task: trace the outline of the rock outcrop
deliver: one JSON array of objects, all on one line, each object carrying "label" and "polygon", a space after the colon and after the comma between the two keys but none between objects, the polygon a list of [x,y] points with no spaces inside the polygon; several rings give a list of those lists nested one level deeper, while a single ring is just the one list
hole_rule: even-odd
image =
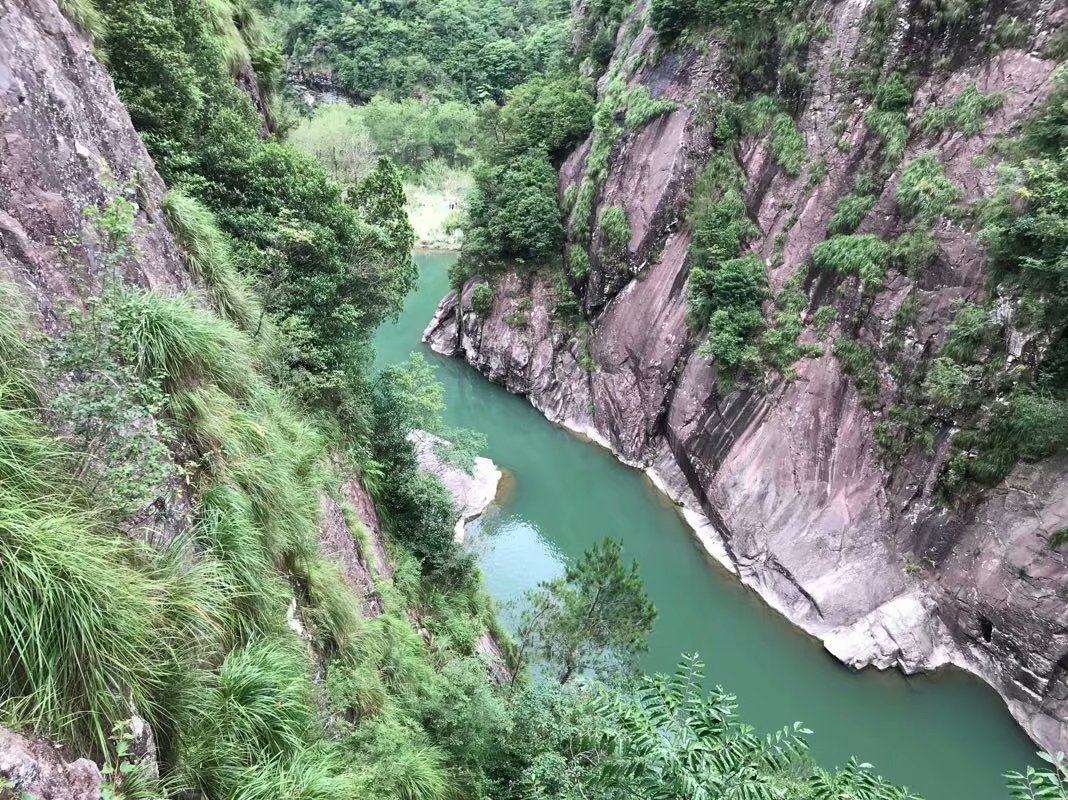
[{"label": "rock outcrop", "polygon": [[4,728],[0,728],[0,797],[9,796],[26,800],[100,800],[103,780],[98,765],[87,759],[71,760],[52,744],[42,740],[23,736]]},{"label": "rock outcrop", "polygon": [[[847,665],[922,671],[953,663],[982,677],[998,690],[1025,729],[1049,750],[1068,749],[1068,605],[1063,601],[1068,569],[1064,555],[1046,546],[1050,532],[1068,523],[1068,459],[1021,465],[995,490],[967,510],[947,511],[932,496],[948,450],[949,427],[937,432],[931,454],[916,446],[891,466],[877,456],[872,431],[886,412],[887,396],[869,410],[828,346],[842,332],[832,323],[822,357],[799,360],[789,381],[770,373],[767,387],[725,390],[715,364],[699,353],[685,320],[691,232],[684,214],[694,180],[713,148],[707,101],[719,94],[725,68],[716,41],[655,56],[656,38],[648,27],[630,39],[623,24],[614,61],[638,65],[626,82],[646,86],[654,97],[676,100],[676,108],[617,140],[595,209],[623,205],[632,226],[626,273],[597,262],[581,290],[589,337],[577,341],[553,317],[557,289],[549,279],[512,272],[495,279],[495,303],[484,317],[470,312],[471,283],[444,298],[424,337],[439,352],[462,356],[490,379],[528,397],[546,416],[611,448],[623,461],[644,469],[679,504],[708,550],[789,619],[824,642]],[[813,8],[831,29],[826,40],[810,43],[811,93],[796,120],[806,143],[807,170],[792,178],[774,163],[767,136],[745,136],[738,145],[746,206],[761,231],[749,245],[766,263],[773,293],[806,267],[812,247],[824,238],[837,200],[851,191],[856,175],[877,166],[878,139],[864,122],[864,105],[849,89],[845,76],[857,43],[865,2],[837,2]],[[974,137],[957,132],[912,135],[902,163],[931,150],[968,202],[991,192],[996,177],[984,154],[989,144],[1033,112],[1048,93],[1054,65],[1037,47],[1068,15],[1064,4],[1032,3],[1025,15],[1033,24],[1029,49],[1007,49],[985,58],[977,48],[954,61],[956,69],[928,79],[916,92],[913,119],[932,102],[947,103],[973,82],[982,93],[999,92],[1003,102]],[[954,300],[981,298],[987,270],[974,223],[942,221],[933,232],[940,250],[934,266],[914,278],[891,272],[873,303],[862,334],[877,345],[889,337],[895,313],[910,292],[919,304],[910,352],[929,357],[942,343]],[[890,238],[905,228],[895,203],[899,165],[858,230]],[[820,342],[810,311],[825,303],[856,311],[857,293],[836,293],[818,277],[804,287],[809,299],[800,342]],[[573,153],[560,170],[561,192],[582,180],[589,141]]]},{"label": "rock outcrop", "polygon": [[468,522],[480,516],[495,500],[502,473],[493,461],[484,457],[475,457],[470,472],[442,458],[439,449],[450,443],[427,431],[413,431],[408,437],[415,447],[418,464],[420,469],[439,478],[451,497],[460,516],[454,528],[454,538],[458,543],[463,540],[465,527]]}]

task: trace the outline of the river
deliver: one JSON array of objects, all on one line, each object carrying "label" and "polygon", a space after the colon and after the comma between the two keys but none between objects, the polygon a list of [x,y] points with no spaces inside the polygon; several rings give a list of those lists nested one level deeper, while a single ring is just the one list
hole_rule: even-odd
[{"label": "river", "polygon": [[440,358],[419,342],[423,330],[448,287],[446,271],[456,256],[442,253],[418,254],[421,278],[397,322],[381,327],[376,342],[378,365],[397,363],[418,349],[435,365],[446,392],[446,424],[479,430],[488,438],[487,454],[510,476],[497,505],[467,527],[491,593],[498,601],[510,601],[541,581],[560,574],[563,564],[606,535],[623,539],[625,557],[638,560],[646,588],[660,612],[643,666],[648,671],[672,671],[682,652],[698,652],[706,665],[707,684],[719,684],[738,695],[742,717],[765,733],[799,719],[816,732],[809,738],[815,759],[827,767],[843,763],[852,755],[874,763],[880,773],[932,800],[1005,800],[1002,773],[1032,761],[1033,747],[990,688],[958,672],[908,678],[895,671],[853,673],[708,559],[675,510],[641,473],[619,463],[610,453],[549,423],[523,398],[510,395],[458,359]]}]

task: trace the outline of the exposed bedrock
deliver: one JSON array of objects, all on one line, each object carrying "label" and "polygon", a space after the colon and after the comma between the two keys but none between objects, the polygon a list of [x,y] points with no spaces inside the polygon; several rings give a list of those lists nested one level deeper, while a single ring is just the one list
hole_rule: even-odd
[{"label": "exposed bedrock", "polygon": [[[1051,532],[1068,523],[1068,458],[1023,465],[967,510],[949,511],[932,496],[947,450],[949,429],[937,435],[932,454],[915,447],[891,466],[877,456],[872,433],[890,401],[886,374],[880,400],[869,410],[829,349],[838,325],[821,340],[807,316],[822,303],[855,309],[856,292],[836,292],[818,277],[805,287],[810,300],[800,341],[823,343],[825,355],[799,361],[789,382],[769,372],[767,386],[727,391],[685,323],[690,235],[684,212],[695,175],[710,155],[710,122],[695,110],[722,85],[717,46],[644,59],[656,45],[647,28],[630,43],[621,35],[615,58],[641,64],[627,81],[678,102],[677,108],[617,140],[596,207],[624,206],[632,229],[626,274],[595,263],[583,297],[590,329],[584,342],[555,322],[553,281],[515,271],[494,278],[495,304],[483,318],[470,311],[471,283],[443,299],[424,336],[436,351],[463,357],[491,380],[528,397],[546,416],[609,447],[624,461],[645,469],[682,507],[706,547],[775,608],[817,638],[844,663],[917,672],[955,663],[993,685],[1026,730],[1048,750],[1068,749],[1068,568],[1064,555],[1046,546]],[[761,232],[749,246],[765,259],[773,291],[807,264],[812,247],[823,239],[837,200],[852,190],[855,176],[873,165],[878,143],[863,121],[864,106],[847,88],[841,67],[854,53],[864,3],[844,2],[825,7],[832,34],[809,53],[813,92],[798,117],[809,165],[822,158],[827,175],[810,183],[807,171],[792,179],[773,163],[766,137],[746,137],[737,150],[746,178],[745,201]],[[997,134],[1009,131],[1043,102],[1054,64],[1031,51],[1009,49],[929,80],[916,91],[913,119],[931,102],[947,103],[974,81],[981,93],[1001,92],[1003,101],[978,134],[912,135],[902,165],[923,151],[933,151],[967,202],[992,191],[995,169],[977,157]],[[935,264],[914,280],[891,270],[862,329],[861,339],[877,345],[888,334],[895,311],[911,290],[919,304],[914,332],[906,345],[922,359],[941,346],[954,299],[982,297],[987,274],[974,224],[942,221],[933,232],[940,251]],[[905,228],[894,201],[900,165],[858,230],[889,238]],[[1068,15],[1061,6],[1035,3],[1035,40]],[[587,142],[560,169],[561,190],[582,180]]]}]

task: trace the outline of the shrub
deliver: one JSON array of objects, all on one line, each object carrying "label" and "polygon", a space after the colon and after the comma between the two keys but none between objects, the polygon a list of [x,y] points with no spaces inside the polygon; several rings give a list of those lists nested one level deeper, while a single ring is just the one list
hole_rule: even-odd
[{"label": "shrub", "polygon": [[873,350],[868,346],[848,337],[840,337],[834,341],[833,352],[846,374],[852,377],[863,404],[871,409],[877,404],[880,392],[880,381],[878,363]]},{"label": "shrub", "polygon": [[652,0],[649,12],[649,22],[662,42],[666,45],[670,45],[679,35],[693,17],[696,10],[695,0]]},{"label": "shrub", "polygon": [[536,77],[513,90],[500,113],[500,128],[505,140],[501,152],[511,155],[518,155],[532,149],[539,150],[555,159],[562,157],[568,150],[586,138],[592,128],[595,105],[592,87],[588,81],[576,75],[567,76]]},{"label": "shrub", "polygon": [[648,89],[645,85],[638,84],[629,90],[624,99],[626,109],[625,116],[625,127],[630,130],[636,130],[651,120],[674,109],[677,104],[671,100],[652,98]]},{"label": "shrub", "polygon": [[477,283],[473,288],[471,294],[471,306],[474,312],[480,317],[484,317],[489,313],[492,308],[494,300],[494,293],[492,287],[486,283]]},{"label": "shrub", "polygon": [[482,263],[513,259],[543,264],[559,256],[563,243],[563,230],[561,213],[556,201],[556,174],[545,157],[529,153],[503,166],[485,165],[475,172],[476,186],[468,200],[469,225],[465,232],[465,247],[468,257]]},{"label": "shrub", "polygon": [[812,320],[821,339],[826,336],[831,326],[837,318],[837,309],[832,305],[823,305],[816,310],[813,316]]},{"label": "shrub", "polygon": [[949,129],[961,132],[968,136],[974,136],[981,131],[984,118],[1002,106],[1003,96],[999,93],[982,94],[975,83],[971,83],[947,105],[932,105],[926,109],[917,126],[922,133],[939,133]]},{"label": "shrub", "polygon": [[898,206],[905,214],[922,222],[932,222],[939,217],[945,215],[962,195],[961,191],[945,177],[941,164],[933,153],[928,152],[920,155],[907,164],[903,170],[898,184],[896,197]]},{"label": "shrub", "polygon": [[805,140],[803,135],[792,118],[788,114],[780,113],[775,116],[772,129],[771,147],[772,155],[776,162],[786,173],[792,177],[799,175],[804,166],[805,152]]},{"label": "shrub", "polygon": [[820,269],[830,269],[844,275],[856,275],[860,277],[863,292],[871,294],[882,287],[884,273],[890,259],[890,246],[876,236],[868,234],[859,235],[854,234],[846,236],[835,236],[817,245],[812,252],[813,263]]},{"label": "shrub", "polygon": [[611,264],[625,264],[631,236],[630,224],[625,209],[620,206],[610,206],[602,209],[599,218],[599,229],[601,233],[602,253]]}]

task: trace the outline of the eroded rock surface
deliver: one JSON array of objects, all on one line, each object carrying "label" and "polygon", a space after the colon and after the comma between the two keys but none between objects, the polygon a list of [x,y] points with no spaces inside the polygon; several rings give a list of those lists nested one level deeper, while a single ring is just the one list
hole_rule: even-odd
[{"label": "eroded rock surface", "polygon": [[15,796],[35,800],[100,800],[103,779],[98,766],[88,759],[69,760],[58,748],[47,742],[18,734],[5,728],[0,728],[0,777]]},{"label": "eroded rock surface", "polygon": [[[685,321],[690,233],[683,214],[694,179],[711,150],[708,116],[694,113],[723,83],[717,44],[652,59],[654,41],[648,28],[629,43],[622,34],[615,57],[639,65],[627,81],[678,103],[676,108],[617,142],[596,208],[623,205],[632,226],[627,276],[596,264],[583,294],[589,325],[586,370],[582,344],[553,321],[553,282],[512,272],[495,279],[495,302],[483,318],[469,311],[472,283],[444,297],[424,336],[436,351],[464,357],[488,378],[528,397],[549,418],[608,446],[623,460],[645,469],[680,504],[706,549],[791,620],[823,641],[843,663],[916,672],[954,663],[981,676],[999,691],[1025,729],[1049,750],[1068,749],[1068,605],[1063,601],[1068,572],[1064,555],[1044,546],[1052,530],[1068,523],[1068,465],[1062,460],[1020,466],[976,507],[948,512],[932,496],[951,430],[938,431],[932,455],[916,447],[891,466],[876,455],[872,429],[888,410],[890,378],[884,373],[876,408],[866,408],[829,346],[842,332],[836,322],[823,338],[807,323],[799,341],[823,344],[824,356],[798,361],[792,381],[769,373],[767,386],[728,392],[719,381],[715,365],[700,354]],[[761,231],[749,246],[765,260],[773,292],[806,266],[813,246],[824,239],[837,200],[852,190],[856,175],[876,167],[877,143],[843,74],[855,49],[865,3],[839,2],[826,6],[832,33],[809,53],[814,88],[798,118],[809,166],[822,161],[827,174],[811,181],[808,169],[792,178],[773,163],[766,135],[743,138],[737,153],[745,175],[745,202]],[[1068,15],[1068,8],[1039,3],[1034,11],[1032,50],[1006,50],[982,60],[964,58],[952,75],[929,79],[916,93],[913,119],[932,102],[947,103],[974,81],[980,92],[1000,92],[1004,100],[975,137],[955,132],[913,136],[901,164],[931,150],[968,201],[990,193],[996,179],[994,165],[980,157],[989,143],[1035,110],[1049,91],[1053,62],[1037,55],[1036,44]],[[942,345],[954,300],[981,298],[987,276],[984,256],[973,223],[941,222],[933,232],[940,251],[935,264],[914,279],[890,270],[862,332],[863,342],[880,345],[890,334],[895,312],[910,292],[919,304],[910,351],[924,358]],[[891,238],[906,229],[895,200],[900,164],[858,231]],[[840,319],[858,304],[856,291],[837,293],[818,277],[805,287],[810,301],[803,320],[822,304],[837,305]],[[589,141],[561,167],[561,190],[582,180]],[[520,311],[527,324],[510,325]]]}]

